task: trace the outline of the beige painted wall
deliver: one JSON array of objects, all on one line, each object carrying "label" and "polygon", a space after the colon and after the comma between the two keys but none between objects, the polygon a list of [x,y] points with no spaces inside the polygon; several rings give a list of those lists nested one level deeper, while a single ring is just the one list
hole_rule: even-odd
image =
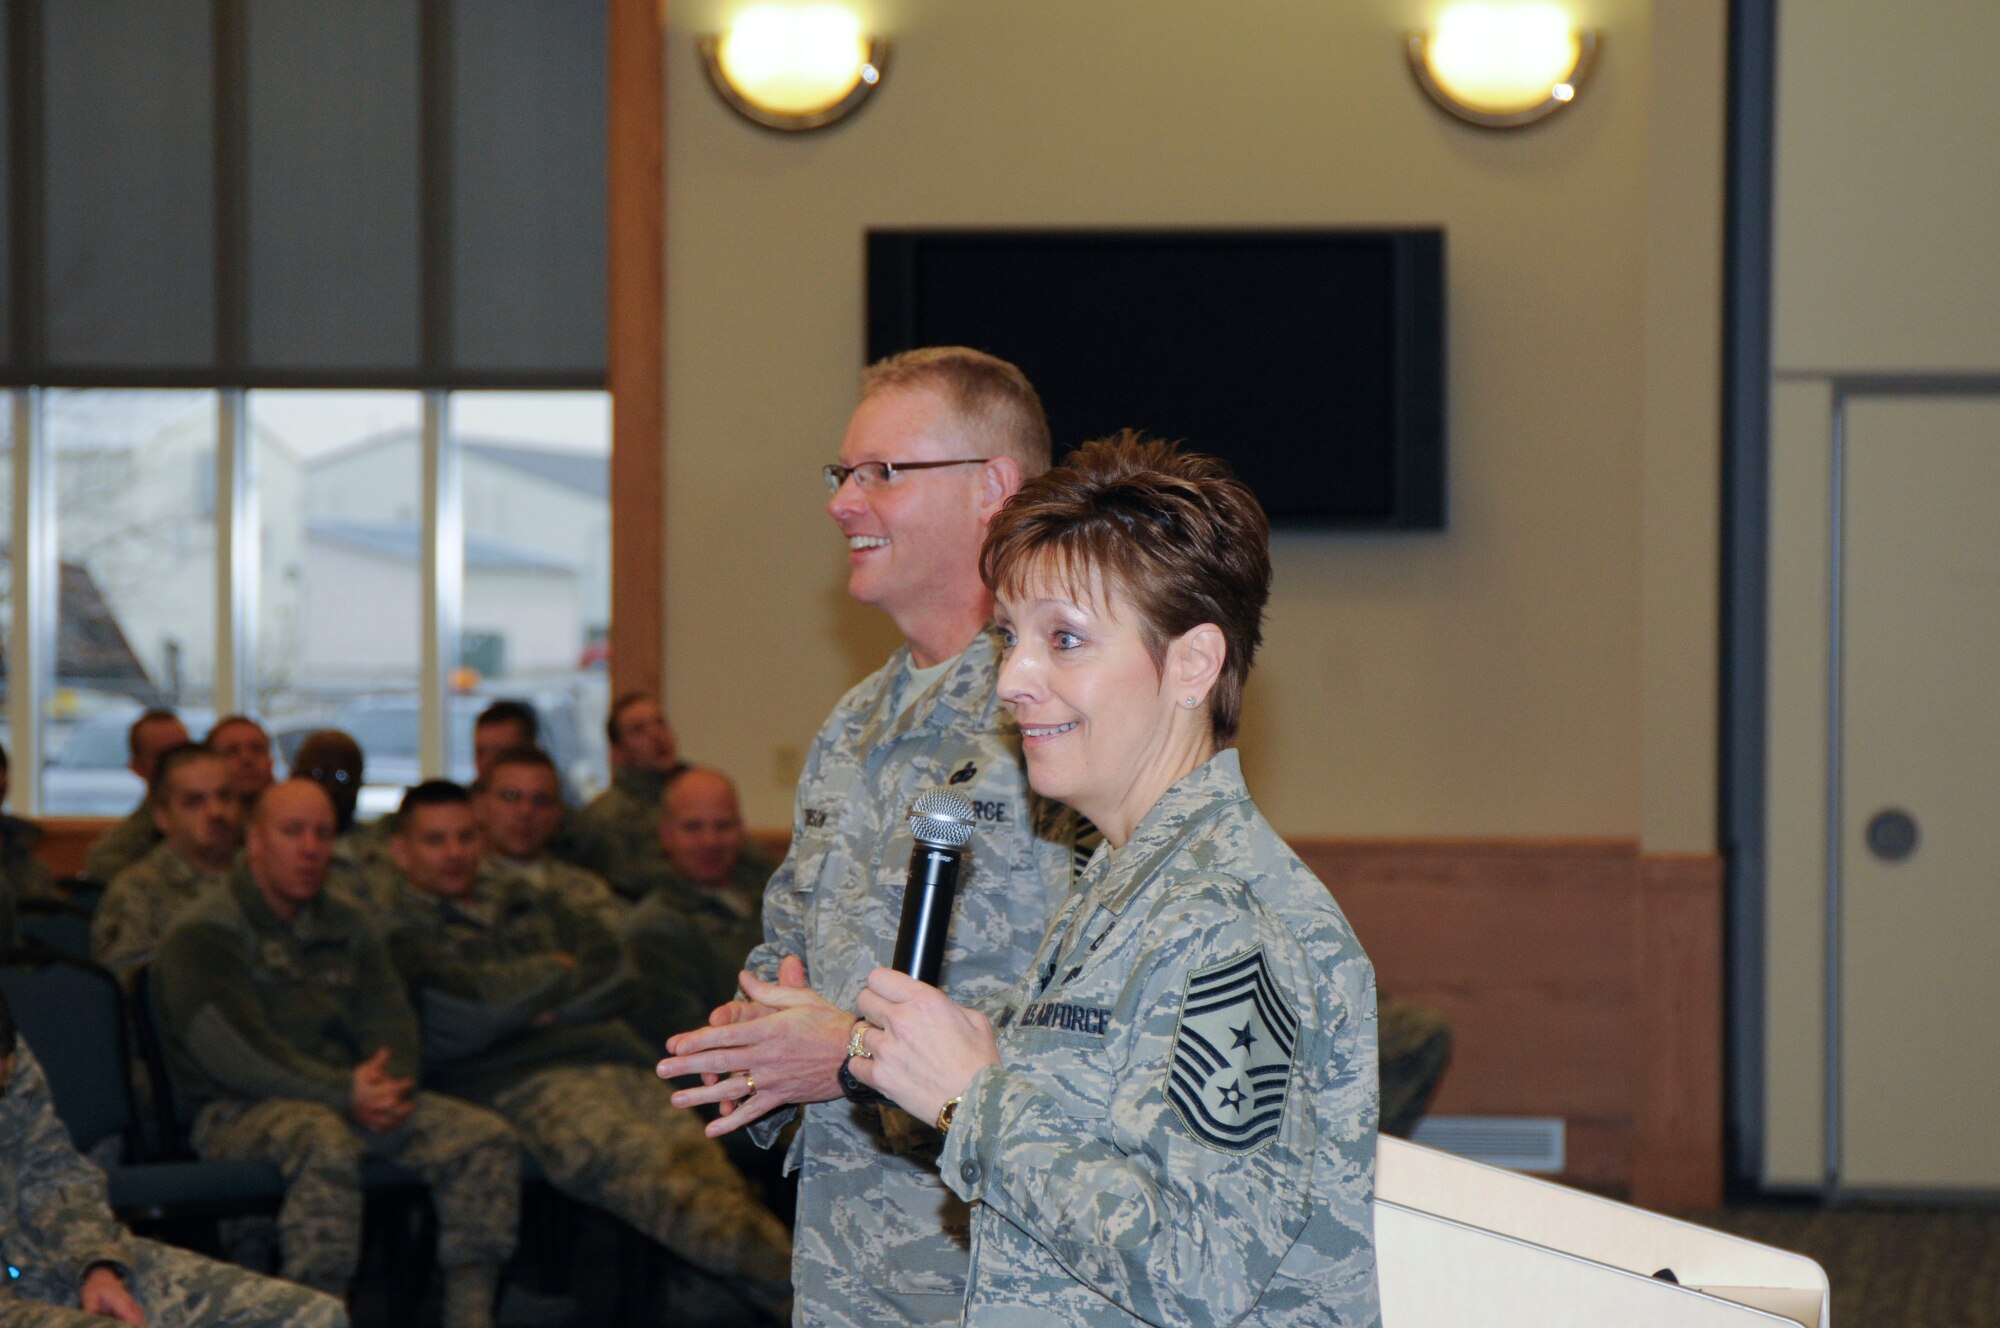
[{"label": "beige painted wall", "polygon": [[1434,7],[1428,0],[1216,5],[1027,0],[992,6],[909,0],[876,11],[898,44],[888,83],[856,119],[828,133],[789,138],[756,130],[723,110],[699,74],[692,37],[719,24],[729,0],[675,0],[668,68],[668,694],[686,751],[737,771],[753,822],[783,824],[799,753],[835,697],[894,645],[887,626],[844,601],[842,561],[814,471],[836,451],[862,355],[862,235],[870,225],[1442,225],[1449,230],[1450,529],[1430,536],[1282,535],[1266,650],[1251,686],[1242,747],[1253,790],[1281,830],[1334,835],[1622,835],[1665,850],[1713,848],[1715,341],[1720,196],[1721,0],[1691,2],[1658,30],[1643,0],[1579,0],[1608,37],[1595,80],[1571,112],[1527,134],[1487,134],[1447,120],[1422,99],[1404,68],[1399,39]]}]

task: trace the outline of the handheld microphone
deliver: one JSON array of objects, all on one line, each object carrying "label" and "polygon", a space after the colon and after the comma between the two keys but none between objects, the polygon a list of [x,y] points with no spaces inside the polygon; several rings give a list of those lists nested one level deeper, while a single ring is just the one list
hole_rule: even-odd
[{"label": "handheld microphone", "polygon": [[892,967],[927,984],[938,985],[963,851],[972,834],[975,810],[971,800],[949,788],[939,787],[921,793],[911,805],[909,823],[914,840]]}]

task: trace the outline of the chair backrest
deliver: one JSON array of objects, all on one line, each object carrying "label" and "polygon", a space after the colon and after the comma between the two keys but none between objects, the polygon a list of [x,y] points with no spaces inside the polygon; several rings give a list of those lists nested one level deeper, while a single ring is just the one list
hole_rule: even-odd
[{"label": "chair backrest", "polygon": [[91,958],[91,911],[73,903],[39,899],[20,900],[19,909],[19,929],[24,939],[38,941],[67,955],[86,960]]},{"label": "chair backrest", "polygon": [[101,967],[40,945],[0,952],[0,980],[17,1025],[33,1047],[48,1076],[55,1106],[79,1151],[88,1151],[110,1135],[122,1136],[129,1152],[137,1147],[121,993],[116,979]]},{"label": "chair backrest", "polygon": [[93,913],[105,894],[106,888],[105,883],[87,875],[77,874],[60,878],[58,885],[67,900],[88,913]]},{"label": "chair backrest", "polygon": [[184,1122],[180,1118],[167,1061],[164,1026],[159,1009],[157,987],[149,962],[136,967],[131,976],[130,992],[132,1019],[140,1056],[146,1070],[154,1113],[153,1126],[160,1157],[165,1160],[181,1160],[193,1157]]}]

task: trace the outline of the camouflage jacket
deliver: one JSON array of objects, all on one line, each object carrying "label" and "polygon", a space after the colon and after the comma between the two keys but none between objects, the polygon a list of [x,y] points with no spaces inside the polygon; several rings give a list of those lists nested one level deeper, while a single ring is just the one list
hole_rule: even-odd
[{"label": "camouflage jacket", "polygon": [[[784,954],[801,955],[817,992],[850,1011],[870,969],[892,959],[912,847],[906,812],[919,791],[946,785],[973,800],[979,820],[961,875],[942,985],[959,1003],[996,1003],[1027,971],[1048,919],[1071,883],[1075,814],[1030,793],[1022,765],[1018,730],[998,701],[998,639],[990,629],[980,634],[912,704],[902,706],[901,688],[908,680],[906,647],[841,700],[813,742],[798,789],[790,852],[769,883],[764,908],[764,937],[747,966],[770,980]],[[934,1169],[938,1135],[893,1108],[860,1107],[843,1100],[806,1106],[791,1161],[801,1172],[796,1235],[798,1302],[806,1322],[862,1325],[956,1321],[968,1257],[968,1211],[945,1190]],[[766,1147],[791,1114],[780,1111],[748,1127]]]},{"label": "camouflage jacket", "polygon": [[568,859],[602,876],[621,896],[637,900],[647,883],[665,869],[665,857],[658,838],[661,799],[668,776],[629,767],[617,767],[609,786],[570,817],[564,832]]},{"label": "camouflage jacket", "polygon": [[116,1222],[109,1206],[104,1173],[78,1153],[55,1111],[45,1074],[24,1036],[18,1041],[13,1073],[0,1104],[0,1260],[19,1271],[19,1279],[0,1284],[0,1305],[10,1293],[39,1301],[74,1305],[86,1271],[94,1264],[109,1263],[129,1277],[133,1258],[128,1233]]},{"label": "camouflage jacket", "polygon": [[177,915],[205,889],[213,888],[227,879],[227,872],[202,870],[189,862],[163,841],[138,863],[121,871],[108,887],[92,916],[91,947],[94,959],[126,982],[135,967],[149,961]]},{"label": "camouflage jacket", "polygon": [[966,1092],[939,1159],[945,1183],[977,1209],[966,1323],[1378,1325],[1372,1209],[1378,1094],[1373,968],[1335,902],[1249,801],[1235,751],[1222,752],[1163,795],[1122,850],[1101,849],[1058,916],[999,1024],[1003,1066],[979,1071]]},{"label": "camouflage jacket", "polygon": [[390,844],[394,831],[394,816],[385,816],[371,822],[353,824],[336,838],[326,891],[377,920],[392,907],[403,885],[403,874],[394,859]]},{"label": "camouflage jacket", "polygon": [[630,985],[617,940],[600,925],[490,862],[483,863],[469,900],[452,900],[426,894],[404,884],[384,922],[388,949],[422,1019],[425,1085],[476,1101],[486,1101],[533,1070],[556,1064],[648,1063],[655,1058],[615,1016],[630,999]]},{"label": "camouflage jacket", "polygon": [[537,889],[558,899],[572,910],[589,915],[614,934],[622,931],[632,910],[630,902],[612,890],[604,878],[592,871],[545,852],[537,858],[526,860],[492,856],[492,861],[502,868],[519,876]]},{"label": "camouflage jacket", "polygon": [[353,905],[322,890],[289,925],[274,914],[240,859],[223,889],[207,892],[180,915],[161,944],[153,964],[172,1074],[184,1114],[217,1098],[300,1098],[347,1110],[354,1066],[387,1046],[392,1074],[412,1077],[420,1065],[418,1024],[387,950],[369,918]]},{"label": "camouflage jacket", "polygon": [[631,911],[622,934],[639,993],[627,1017],[649,1046],[663,1041],[666,1035],[704,1026],[710,1012],[738,992],[737,976],[747,955],[762,941],[762,896],[774,869],[767,858],[746,845],[725,886],[705,888],[677,875],[663,876]]},{"label": "camouflage jacket", "polygon": [[143,799],[137,808],[97,837],[88,849],[83,866],[84,875],[107,885],[122,871],[142,860],[163,837],[154,825],[149,802]]}]

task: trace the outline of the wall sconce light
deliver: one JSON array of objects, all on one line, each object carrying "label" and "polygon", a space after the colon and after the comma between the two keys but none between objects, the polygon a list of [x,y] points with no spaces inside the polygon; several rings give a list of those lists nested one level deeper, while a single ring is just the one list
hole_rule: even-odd
[{"label": "wall sconce light", "polygon": [[1415,80],[1439,107],[1461,120],[1487,128],[1519,128],[1550,116],[1575,101],[1591,69],[1602,38],[1596,31],[1579,31],[1562,8],[1550,3],[1466,3],[1444,10],[1430,33],[1409,35],[1405,46]]},{"label": "wall sconce light", "polygon": [[878,87],[886,72],[890,42],[863,34],[858,16],[837,4],[764,3],[742,10],[723,34],[702,36],[698,46],[709,81],[727,105],[748,119],[767,128],[790,132],[814,129],[835,123],[853,112]]}]

